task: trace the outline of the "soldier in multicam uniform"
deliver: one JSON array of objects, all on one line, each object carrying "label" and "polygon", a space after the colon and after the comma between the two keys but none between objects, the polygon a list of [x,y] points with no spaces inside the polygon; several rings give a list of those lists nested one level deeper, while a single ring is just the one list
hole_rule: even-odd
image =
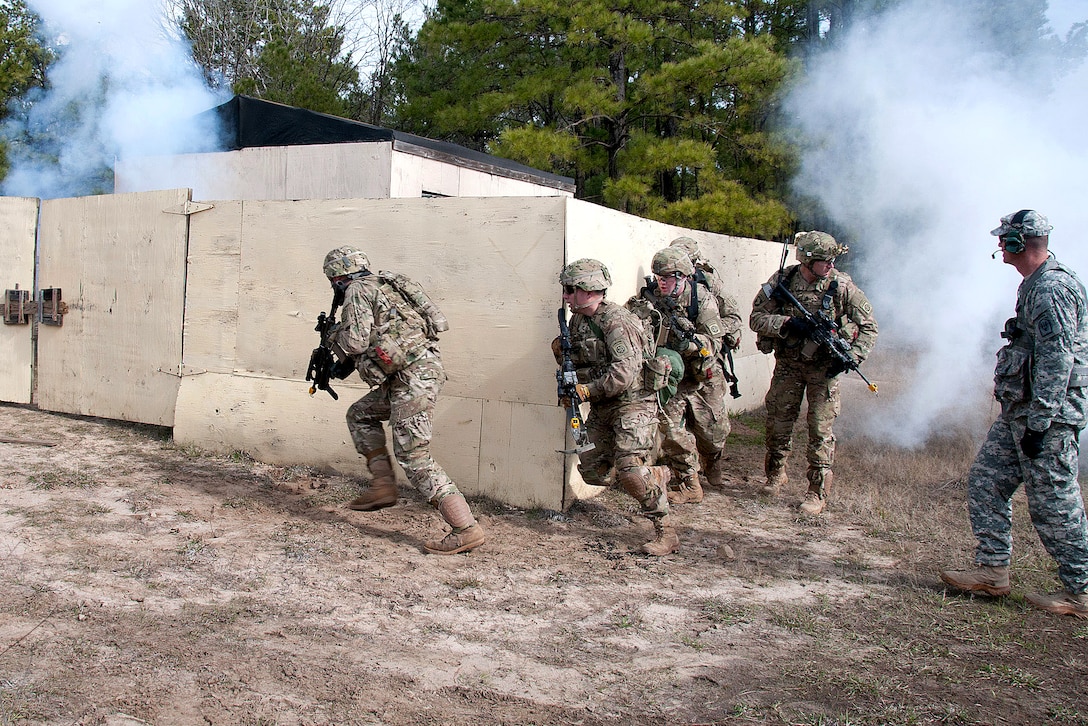
[{"label": "soldier in multicam uniform", "polygon": [[[698,242],[690,237],[682,236],[671,241],[669,246],[683,250],[693,263],[695,272],[691,284],[701,285],[713,295],[718,304],[723,333],[723,354],[727,351],[735,351],[739,348],[742,334],[742,321],[736,299],[726,291],[724,282],[710,263],[703,255]],[[722,450],[707,450],[704,441],[697,439],[701,464],[708,486],[719,489],[722,485],[722,471],[724,464]],[[727,439],[731,429],[726,402],[727,381],[724,375],[714,377],[706,382],[714,389],[705,396],[711,404],[717,407],[718,414],[714,421],[723,423],[723,442]]]},{"label": "soldier in multicam uniform", "polygon": [[1088,301],[1083,283],[1073,271],[1056,260],[1048,251],[1050,225],[1046,217],[1033,210],[1022,210],[1001,218],[1001,225],[990,233],[998,237],[1004,263],[1014,266],[1024,278],[1017,293],[1016,316],[1007,321],[1003,335],[1009,342],[999,351],[995,375],[995,397],[1002,407],[968,474],[968,491],[971,526],[977,541],[974,570],[940,572],[942,581],[960,590],[998,597],[1010,593],[1009,566],[1011,558],[1011,499],[1022,483],[1025,487],[1031,520],[1048,553],[1055,558],[1064,591],[1055,595],[1029,594],[1027,600],[1045,611],[1088,618],[1088,523],[1078,479],[1078,438],[1088,411]]},{"label": "soldier in multicam uniform", "polygon": [[831,487],[835,442],[832,425],[840,410],[839,378],[845,370],[843,364],[811,339],[810,330],[800,312],[770,293],[781,282],[811,314],[821,310],[838,324],[844,339],[849,342],[851,355],[859,363],[868,356],[876,341],[878,331],[871,305],[862,291],[847,274],[834,268],[835,258],[848,250],[829,234],[817,230],[795,235],[799,264],[774,273],[754,299],[749,325],[757,335],[757,346],[763,353],[775,353],[775,368],[765,401],[767,410],[765,471],[767,482],[764,492],[774,497],[787,482],[786,461],[792,446],[792,434],[804,397],[808,400],[807,490],[800,505],[803,512],[814,516],[823,513]]},{"label": "soldier in multicam uniform", "polygon": [[[571,356],[577,371],[579,395],[591,405],[585,428],[594,448],[579,455],[579,472],[588,484],[606,487],[608,474],[614,466],[616,482],[640,504],[643,515],[650,519],[655,529],[655,539],[641,546],[644,553],[661,556],[674,552],[679,546],[678,536],[671,521],[666,493],[669,472],[667,467],[649,466],[657,428],[657,394],[645,384],[644,365],[647,356],[653,356],[653,345],[639,319],[624,307],[604,298],[612,280],[607,268],[597,260],[581,259],[568,264],[562,271],[563,299],[573,314],[569,325],[572,348]],[[560,349],[558,337],[551,346],[559,361]]]},{"label": "soldier in multicam uniform", "polygon": [[428,553],[453,554],[476,548],[485,542],[485,533],[473,516],[463,494],[430,454],[433,412],[440,389],[446,380],[433,321],[411,301],[391,275],[371,273],[366,255],[355,247],[345,246],[330,250],[324,261],[324,273],[338,292],[343,294],[342,318],[329,338],[340,359],[350,359],[362,379],[374,388],[349,408],[346,421],[357,451],[365,457],[373,479],[369,487],[347,506],[354,510],[369,511],[395,505],[399,496],[381,422],[389,421],[396,459],[416,488],[452,529],[444,538],[423,544]]},{"label": "soldier in multicam uniform", "polygon": [[700,452],[706,455],[708,484],[721,486],[721,458],[730,426],[724,401],[725,389],[723,372],[718,358],[725,340],[725,330],[716,298],[707,287],[694,283],[695,266],[682,248],[670,246],[655,253],[650,266],[656,278],[640,292],[661,314],[669,334],[663,344],[681,355],[686,369],[675,393],[665,404],[661,422],[663,437],[661,455],[676,474],[678,489],[669,492],[670,503],[701,503],[704,494],[699,480]]}]

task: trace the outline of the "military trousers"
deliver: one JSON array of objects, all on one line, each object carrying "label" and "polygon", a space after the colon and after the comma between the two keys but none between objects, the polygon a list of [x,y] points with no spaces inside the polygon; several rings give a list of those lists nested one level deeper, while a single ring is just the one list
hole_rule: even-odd
[{"label": "military trousers", "polygon": [[992,426],[969,472],[968,491],[971,526],[977,540],[976,563],[985,566],[1008,566],[1011,560],[1012,544],[1012,497],[1023,483],[1031,521],[1045,549],[1057,561],[1059,578],[1070,593],[1088,592],[1088,527],[1081,490],[1078,481],[1079,431],[1072,426],[1054,423],[1043,437],[1043,453],[1035,459],[1026,458],[1018,445],[1026,428],[1026,418],[1007,419],[1000,416]]},{"label": "military trousers", "polygon": [[699,476],[699,454],[713,460],[721,456],[730,430],[730,425],[725,402],[726,387],[720,366],[714,366],[711,379],[703,382],[697,382],[688,377],[681,381],[676,394],[665,404],[660,423],[662,436],[661,459],[682,479]]},{"label": "military trousers", "polygon": [[[643,473],[651,461],[652,451],[656,443],[658,416],[656,397],[652,394],[629,401],[612,400],[590,403],[590,413],[586,421],[586,432],[595,448],[579,454],[578,470],[588,484],[600,486],[606,485],[606,476],[612,468],[639,468]],[[659,516],[669,513],[665,491],[651,492],[648,500],[639,502],[646,516]]]},{"label": "military trousers", "polygon": [[440,495],[457,493],[456,485],[429,453],[433,430],[433,414],[439,393],[446,379],[440,357],[434,351],[387,378],[388,379],[350,406],[347,413],[347,425],[357,451],[363,454],[385,447],[387,441],[382,422],[388,422],[391,434],[394,457],[416,489],[428,502]]},{"label": "military trousers", "polygon": [[808,441],[806,453],[809,469],[829,469],[834,463],[835,439],[832,425],[841,411],[839,376],[829,378],[826,374],[827,364],[818,365],[800,360],[776,357],[775,368],[765,401],[767,415],[766,424],[766,442],[769,462],[773,465],[782,465],[792,448],[792,433],[803,401],[807,399],[807,419]]}]

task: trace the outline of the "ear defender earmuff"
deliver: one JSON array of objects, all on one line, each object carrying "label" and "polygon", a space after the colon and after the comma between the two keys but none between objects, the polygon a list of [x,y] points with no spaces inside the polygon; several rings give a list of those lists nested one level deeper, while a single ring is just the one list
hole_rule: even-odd
[{"label": "ear defender earmuff", "polygon": [[1028,209],[1023,209],[1019,211],[1010,219],[1009,224],[1013,229],[1001,235],[999,239],[1004,243],[1005,250],[1011,254],[1018,254],[1024,251],[1025,247],[1024,235],[1021,228],[1025,218],[1032,210]]}]

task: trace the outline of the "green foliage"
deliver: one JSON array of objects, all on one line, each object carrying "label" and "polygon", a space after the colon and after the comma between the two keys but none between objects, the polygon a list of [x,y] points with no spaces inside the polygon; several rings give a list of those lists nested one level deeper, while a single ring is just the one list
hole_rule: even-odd
[{"label": "green foliage", "polygon": [[[40,31],[40,18],[29,9],[24,0],[0,0],[0,123],[12,113],[24,110],[25,98],[32,89],[41,88],[46,85],[46,70],[56,57],[42,38]],[[0,180],[6,176],[9,166],[9,149],[7,140],[0,138]]]},{"label": "green foliage", "polygon": [[788,148],[773,139],[768,128],[778,91],[796,67],[775,47],[774,32],[795,33],[792,27],[780,30],[777,17],[760,16],[755,33],[745,33],[741,26],[752,17],[742,4],[712,0],[696,4],[669,0],[575,0],[563,4],[552,0],[440,0],[393,69],[400,100],[395,121],[399,128],[485,150],[577,179],[579,197],[643,216],[720,232],[771,236],[789,229],[790,215],[781,200],[793,163]]},{"label": "green foliage", "polygon": [[229,85],[233,92],[340,116],[350,116],[353,105],[350,100],[359,92],[359,74],[344,47],[346,28],[331,21],[330,5],[298,0],[180,0],[178,28],[192,46],[194,59],[202,67],[205,80],[212,86]]}]

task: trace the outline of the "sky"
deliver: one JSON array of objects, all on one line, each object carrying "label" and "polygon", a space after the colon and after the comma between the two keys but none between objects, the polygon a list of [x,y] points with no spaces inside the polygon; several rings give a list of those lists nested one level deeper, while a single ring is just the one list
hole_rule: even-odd
[{"label": "sky", "polygon": [[[874,21],[856,26],[838,47],[815,60],[803,83],[790,92],[786,116],[806,148],[795,190],[821,201],[835,227],[851,239],[850,272],[871,300],[881,330],[877,347],[898,355],[907,385],[875,407],[863,427],[873,437],[908,447],[920,446],[938,429],[985,415],[1002,325],[1014,312],[1016,290],[1022,278],[1013,268],[991,258],[997,240],[989,234],[1002,216],[1029,207],[1044,213],[1054,227],[1049,246],[1057,258],[1088,276],[1087,207],[1084,198],[1088,151],[1084,120],[1088,115],[1088,68],[1083,63],[1063,76],[1038,42],[1022,49],[1006,36],[995,41],[984,26],[994,18],[971,17],[960,3],[913,0]],[[1082,0],[1055,0],[1047,17],[1063,37],[1075,21],[1088,21],[1088,4]],[[1016,25],[998,21],[999,34]]]}]

